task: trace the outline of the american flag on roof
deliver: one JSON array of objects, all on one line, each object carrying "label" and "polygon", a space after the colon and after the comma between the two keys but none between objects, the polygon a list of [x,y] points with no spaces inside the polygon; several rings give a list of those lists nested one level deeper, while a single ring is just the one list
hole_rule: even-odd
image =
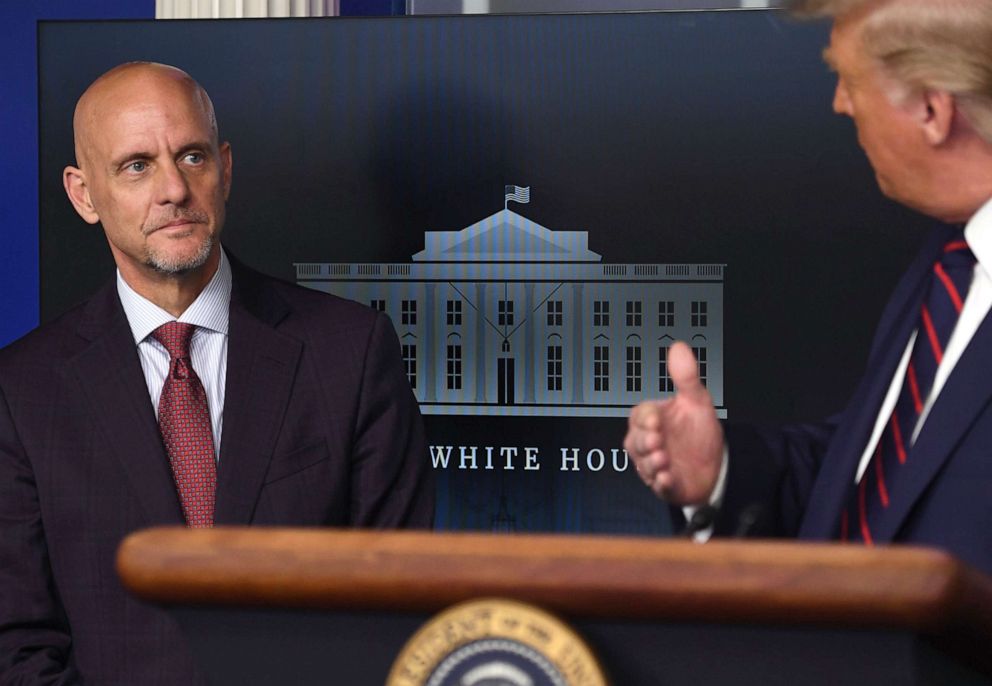
[{"label": "american flag on roof", "polygon": [[514,185],[505,185],[505,198],[506,202],[513,201],[519,203],[529,203],[530,191],[530,187],[521,187]]}]

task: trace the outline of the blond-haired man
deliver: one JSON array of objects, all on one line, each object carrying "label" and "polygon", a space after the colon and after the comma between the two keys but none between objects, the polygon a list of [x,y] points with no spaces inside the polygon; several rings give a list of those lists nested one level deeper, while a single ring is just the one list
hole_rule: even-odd
[{"label": "blond-haired man", "polygon": [[992,157],[992,0],[797,0],[791,9],[802,16],[833,18],[833,29],[823,58],[838,77],[832,108],[852,120],[883,194],[948,225],[964,225],[963,236],[952,226],[937,228],[898,285],[881,318],[864,378],[843,414],[822,424],[768,429],[719,424],[688,347],[672,345],[668,365],[677,390],[673,398],[641,404],[632,410],[625,444],[643,481],[660,497],[689,508],[687,514],[717,510],[714,520],[697,516],[698,537],[743,532],[855,541],[869,545],[901,541],[940,546],[992,573],[992,508],[987,506],[992,481],[992,325]]}]

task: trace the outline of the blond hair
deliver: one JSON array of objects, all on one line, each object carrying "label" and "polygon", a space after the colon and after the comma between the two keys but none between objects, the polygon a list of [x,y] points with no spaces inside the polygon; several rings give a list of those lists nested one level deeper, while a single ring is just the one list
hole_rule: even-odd
[{"label": "blond hair", "polygon": [[953,94],[963,114],[984,140],[992,144],[992,0],[792,0],[789,10],[800,17],[830,17],[842,19],[854,13],[861,14],[863,23],[861,38],[866,54],[877,61],[889,76],[914,91],[937,90]]}]

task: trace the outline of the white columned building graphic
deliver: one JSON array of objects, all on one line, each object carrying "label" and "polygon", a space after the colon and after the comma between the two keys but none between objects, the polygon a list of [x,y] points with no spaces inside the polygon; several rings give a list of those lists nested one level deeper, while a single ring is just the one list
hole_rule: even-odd
[{"label": "white columned building graphic", "polygon": [[631,406],[644,399],[663,397],[673,392],[665,358],[672,341],[684,340],[692,346],[700,363],[700,371],[721,417],[726,417],[723,394],[723,264],[604,264],[600,255],[588,249],[587,231],[554,231],[506,208],[462,230],[425,232],[425,247],[407,263],[296,263],[297,283],[361,302],[388,313],[398,332],[407,374],[423,413],[448,415],[597,416],[626,416]]}]

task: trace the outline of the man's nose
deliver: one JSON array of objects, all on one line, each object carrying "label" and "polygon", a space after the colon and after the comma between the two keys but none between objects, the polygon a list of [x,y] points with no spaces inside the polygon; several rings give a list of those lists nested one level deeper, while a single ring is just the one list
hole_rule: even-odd
[{"label": "man's nose", "polygon": [[159,167],[159,172],[157,180],[157,188],[158,194],[157,201],[161,204],[167,204],[184,205],[189,195],[189,185],[184,173],[174,164],[166,164]]},{"label": "man's nose", "polygon": [[838,79],[835,89],[832,105],[834,113],[838,114],[852,116],[850,101],[846,88],[840,79]]}]

